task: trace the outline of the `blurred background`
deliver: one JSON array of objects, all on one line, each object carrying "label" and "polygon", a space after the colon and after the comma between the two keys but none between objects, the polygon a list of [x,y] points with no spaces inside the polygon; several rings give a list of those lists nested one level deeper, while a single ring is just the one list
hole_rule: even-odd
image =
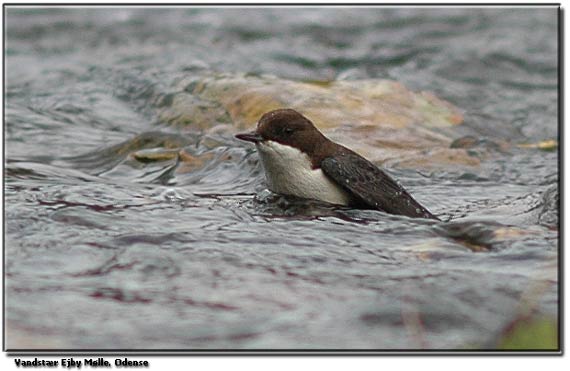
[{"label": "blurred background", "polygon": [[[5,323],[8,349],[50,348],[63,349],[549,349],[557,348],[558,264],[558,9],[552,7],[502,8],[285,7],[253,8],[178,7],[42,8],[7,6],[5,21]],[[304,108],[317,125],[386,168],[424,204],[446,222],[437,223],[280,197],[267,192],[255,150],[233,138],[235,133],[254,124],[258,114],[282,105]]]}]

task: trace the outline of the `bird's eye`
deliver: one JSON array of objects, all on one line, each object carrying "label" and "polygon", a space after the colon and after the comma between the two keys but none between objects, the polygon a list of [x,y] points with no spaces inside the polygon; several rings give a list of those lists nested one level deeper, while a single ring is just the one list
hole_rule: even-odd
[{"label": "bird's eye", "polygon": [[288,127],[283,129],[283,133],[286,135],[289,135],[293,133],[294,132],[293,128]]}]

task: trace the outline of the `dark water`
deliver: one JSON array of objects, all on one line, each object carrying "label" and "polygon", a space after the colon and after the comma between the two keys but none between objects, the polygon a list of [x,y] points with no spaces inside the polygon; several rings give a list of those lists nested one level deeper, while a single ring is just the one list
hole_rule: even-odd
[{"label": "dark water", "polygon": [[[373,9],[291,8],[253,9],[177,8],[20,9],[9,7],[6,14],[5,179],[6,327],[8,348],[250,349],[289,348],[405,349],[436,348],[440,349],[491,348],[502,330],[524,311],[557,318],[558,151],[520,148],[516,145],[557,139],[557,11],[553,8],[503,9],[499,8]],[[255,152],[226,133],[205,136],[199,129],[166,127],[158,121],[156,95],[168,93],[178,79],[215,73],[271,74],[294,80],[347,80],[385,78],[402,82],[412,90],[429,90],[464,110],[465,122],[456,135],[470,134],[483,146],[500,140],[508,144],[505,151],[491,151],[478,168],[451,167],[431,171],[396,168],[389,169],[427,207],[449,223],[438,223],[277,197],[264,190],[263,177]],[[175,141],[175,147],[188,146],[207,160],[197,171],[174,172],[175,159],[141,165],[112,148],[137,136],[148,150]]]}]

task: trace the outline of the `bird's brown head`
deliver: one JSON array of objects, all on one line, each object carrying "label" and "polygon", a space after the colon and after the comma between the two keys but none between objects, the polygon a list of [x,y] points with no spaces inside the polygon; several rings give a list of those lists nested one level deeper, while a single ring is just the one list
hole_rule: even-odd
[{"label": "bird's brown head", "polygon": [[318,130],[313,123],[298,112],[292,109],[278,109],[264,114],[259,120],[255,131],[248,133],[237,134],[236,138],[255,143],[266,141],[273,141],[278,143],[295,147],[306,153],[312,153],[321,142],[327,140]]}]

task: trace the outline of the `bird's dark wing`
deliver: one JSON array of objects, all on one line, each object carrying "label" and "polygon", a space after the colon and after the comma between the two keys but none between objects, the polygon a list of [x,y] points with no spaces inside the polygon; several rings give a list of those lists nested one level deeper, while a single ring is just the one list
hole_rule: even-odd
[{"label": "bird's dark wing", "polygon": [[346,153],[339,156],[324,158],[321,162],[321,168],[325,174],[351,193],[364,204],[368,207],[378,209],[389,213],[403,215],[411,217],[438,219],[412,197],[406,190],[387,174],[376,166],[364,158],[354,153]]}]

